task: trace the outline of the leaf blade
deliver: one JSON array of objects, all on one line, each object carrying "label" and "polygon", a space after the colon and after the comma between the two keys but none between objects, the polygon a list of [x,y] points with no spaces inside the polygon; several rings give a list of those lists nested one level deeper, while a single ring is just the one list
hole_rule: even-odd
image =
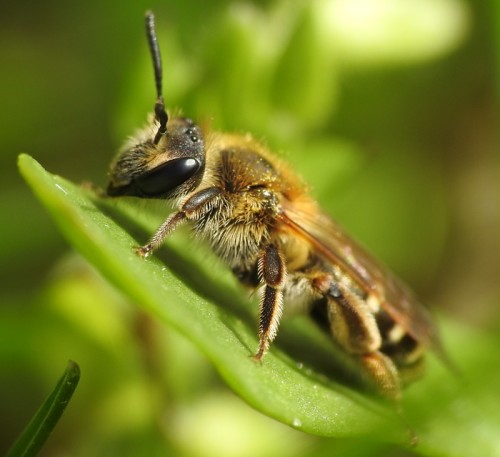
[{"label": "leaf blade", "polygon": [[80,369],[77,363],[69,360],[65,371],[59,380],[54,389],[44,402],[8,452],[6,457],[31,457],[37,455],[59,421],[74,393],[78,385],[80,377]]},{"label": "leaf blade", "polygon": [[[143,306],[145,310],[190,338],[211,361],[231,388],[255,408],[283,422],[307,432],[324,436],[350,436],[372,432],[387,423],[387,414],[380,406],[349,390],[328,380],[309,378],[291,361],[281,354],[269,353],[262,365],[255,364],[248,357],[257,345],[256,332],[243,314],[235,315],[228,310],[198,296],[188,288],[156,259],[143,260],[137,256],[132,248],[137,243],[125,231],[99,210],[86,192],[62,178],[48,174],[33,158],[22,154],[19,159],[20,172],[53,216],[68,240],[112,282]],[[401,440],[404,433],[402,425],[396,434]]]}]

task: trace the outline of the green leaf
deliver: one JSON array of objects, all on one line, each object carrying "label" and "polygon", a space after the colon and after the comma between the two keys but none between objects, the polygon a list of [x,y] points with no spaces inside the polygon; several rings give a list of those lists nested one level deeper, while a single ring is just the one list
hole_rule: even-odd
[{"label": "green leaf", "polygon": [[[460,368],[465,374],[466,384],[456,379],[432,358],[427,376],[405,392],[404,411],[407,421],[379,403],[351,388],[352,368],[333,347],[329,340],[305,321],[284,322],[276,342],[262,364],[256,364],[249,357],[256,349],[258,343],[254,308],[232,276],[202,247],[177,232],[154,258],[145,260],[136,255],[133,248],[146,240],[158,222],[146,222],[144,215],[125,199],[114,200],[95,197],[94,193],[48,173],[32,158],[23,154],[18,161],[21,173],[50,212],[71,244],[87,257],[110,281],[127,294],[147,313],[184,334],[207,356],[230,387],[256,409],[284,423],[308,433],[328,437],[368,436],[370,440],[396,443],[405,446],[409,443],[407,422],[416,430],[421,443],[411,451],[418,455],[460,457],[475,455],[499,455],[500,438],[495,431],[500,429],[499,409],[488,405],[500,380],[500,370],[489,361],[495,352],[499,341],[494,335],[484,338],[455,326],[446,325],[445,341],[460,357]],[[489,372],[487,380],[474,374]],[[129,233],[138,235],[136,241]]]},{"label": "green leaf", "polygon": [[[328,436],[349,436],[373,431],[391,420],[381,417],[391,415],[378,405],[338,383],[310,374],[299,364],[277,348],[269,353],[262,364],[254,363],[249,356],[256,350],[258,342],[255,319],[249,314],[245,295],[229,275],[221,274],[220,268],[199,268],[199,262],[205,255],[189,244],[190,263],[181,256],[186,256],[184,240],[178,242],[181,246],[168,243],[166,263],[203,295],[218,299],[217,304],[196,294],[155,257],[145,260],[135,254],[133,247],[140,244],[98,206],[108,213],[117,205],[113,202],[95,201],[91,193],[57,176],[50,175],[34,159],[22,154],[19,160],[20,170],[39,198],[50,211],[68,240],[102,272],[108,279],[125,292],[149,313],[186,335],[211,361],[230,386],[249,403],[259,410],[285,423],[313,434]],[[396,428],[400,439],[404,440],[404,426],[400,424]],[[123,214],[132,211],[130,207],[126,209],[118,202]]]},{"label": "green leaf", "polygon": [[27,457],[37,455],[57,424],[66,408],[78,384],[80,377],[80,368],[75,362],[69,361],[65,371],[52,392],[42,405],[21,435],[8,452],[7,457]]}]

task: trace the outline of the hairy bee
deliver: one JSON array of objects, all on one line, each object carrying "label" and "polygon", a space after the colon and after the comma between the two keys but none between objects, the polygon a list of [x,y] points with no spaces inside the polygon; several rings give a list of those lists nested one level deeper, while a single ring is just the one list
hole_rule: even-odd
[{"label": "hairy bee", "polygon": [[389,398],[399,399],[402,384],[420,372],[425,348],[441,349],[435,326],[428,313],[405,284],[379,264],[325,215],[294,173],[262,144],[250,136],[204,131],[190,119],[182,117],[169,117],[165,109],[162,93],[161,61],[155,30],[153,14],[146,13],[146,30],[154,65],[157,94],[154,120],[116,157],[111,166],[107,195],[174,200],[178,210],[165,220],[146,244],[136,251],[145,258],[153,253],[172,232],[183,223],[189,223],[197,236],[208,241],[215,253],[222,258],[242,282],[255,288],[262,286],[259,323],[259,344],[254,357],[258,361],[264,357],[277,333],[283,307],[300,306],[328,331],[341,348],[358,359],[379,391]]}]

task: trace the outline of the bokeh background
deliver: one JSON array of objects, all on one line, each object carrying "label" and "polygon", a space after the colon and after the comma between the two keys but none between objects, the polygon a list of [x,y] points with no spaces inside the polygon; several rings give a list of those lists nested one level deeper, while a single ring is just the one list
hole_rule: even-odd
[{"label": "bokeh background", "polygon": [[75,182],[91,182],[104,187],[108,163],[125,138],[142,125],[155,100],[152,71],[143,31],[143,11],[154,8],[163,55],[166,104],[219,129],[253,133],[286,157],[305,178],[324,207],[354,235],[410,283],[438,313],[490,333],[500,328],[500,239],[499,104],[500,8],[497,1],[435,0],[193,1],[91,1],[74,3],[56,1],[4,3],[0,17],[1,98],[0,123],[0,283],[0,454],[7,448],[54,385],[68,358],[79,361],[84,375],[76,397],[46,448],[45,455],[117,455],[256,456],[345,455],[404,455],[387,447],[366,449],[358,442],[320,439],[300,433],[255,412],[224,386],[213,369],[185,338],[140,316],[132,305],[69,248],[48,215],[16,172],[16,156],[22,151],[34,156],[44,167]]}]

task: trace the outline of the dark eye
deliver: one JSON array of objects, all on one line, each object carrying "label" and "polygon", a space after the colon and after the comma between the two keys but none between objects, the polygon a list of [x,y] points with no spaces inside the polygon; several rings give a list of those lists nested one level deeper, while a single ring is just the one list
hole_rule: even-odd
[{"label": "dark eye", "polygon": [[185,182],[190,178],[200,169],[201,165],[197,159],[191,158],[179,158],[168,161],[152,170],[136,178],[135,184],[138,191],[145,197],[159,197],[168,193]]}]

